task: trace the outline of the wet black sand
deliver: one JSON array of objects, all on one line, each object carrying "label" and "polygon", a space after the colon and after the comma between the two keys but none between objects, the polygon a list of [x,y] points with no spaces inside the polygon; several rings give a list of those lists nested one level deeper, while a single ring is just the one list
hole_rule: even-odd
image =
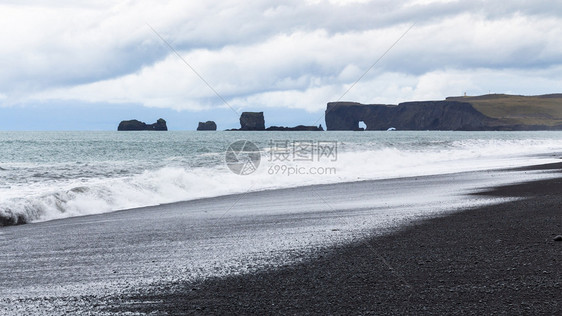
[{"label": "wet black sand", "polygon": [[[334,249],[319,258],[295,265],[255,274],[212,279],[199,283],[160,284],[152,289],[138,289],[129,295],[110,298],[108,312],[136,312],[177,315],[190,314],[388,314],[497,314],[562,315],[562,242],[553,241],[556,235],[562,235],[562,178],[494,188],[480,194],[507,197],[521,197],[521,200],[459,212],[448,216],[421,221],[390,235],[375,237],[364,242]],[[540,168],[556,171],[562,168],[561,163]]]}]

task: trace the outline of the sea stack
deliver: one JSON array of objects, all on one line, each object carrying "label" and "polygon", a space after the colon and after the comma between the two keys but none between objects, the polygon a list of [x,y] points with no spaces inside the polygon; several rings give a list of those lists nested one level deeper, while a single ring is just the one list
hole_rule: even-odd
[{"label": "sea stack", "polygon": [[207,121],[205,122],[199,122],[198,124],[197,131],[215,131],[217,130],[217,126],[215,122],[213,121]]},{"label": "sea stack", "polygon": [[265,130],[265,121],[263,112],[243,112],[240,117],[240,124],[241,126],[240,131],[261,131]]},{"label": "sea stack", "polygon": [[147,124],[143,122],[136,120],[137,119],[121,121],[118,127],[118,131],[168,131],[165,119],[160,118],[155,123],[151,124]]}]

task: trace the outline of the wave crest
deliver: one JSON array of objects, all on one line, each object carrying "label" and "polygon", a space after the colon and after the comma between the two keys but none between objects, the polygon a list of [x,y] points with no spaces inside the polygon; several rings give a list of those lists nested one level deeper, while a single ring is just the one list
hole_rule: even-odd
[{"label": "wave crest", "polygon": [[221,185],[221,180],[225,177],[236,177],[236,175],[229,175],[227,171],[204,168],[194,170],[179,168],[163,168],[152,171],[146,171],[139,175],[113,179],[93,179],[85,184],[75,185],[67,184],[67,188],[23,197],[11,198],[0,202],[0,226],[7,226],[23,224],[31,222],[56,219],[68,217],[102,213],[113,211],[187,200],[236,192],[236,188]]},{"label": "wave crest", "polygon": [[[27,183],[9,183],[4,187],[0,187],[0,226],[18,225],[33,222],[100,213],[229,194],[316,184],[425,175],[488,169],[504,168],[551,162],[544,157],[536,156],[542,153],[552,153],[560,149],[559,142],[528,140],[490,140],[468,139],[444,143],[440,140],[429,143],[418,140],[413,141],[416,146],[397,146],[390,144],[363,147],[358,144],[338,144],[342,149],[337,155],[337,159],[307,161],[276,161],[265,151],[260,166],[256,172],[249,176],[239,176],[229,171],[226,165],[204,165],[204,159],[194,167],[165,167],[138,173],[139,164],[131,165],[125,172],[129,176],[117,177],[102,177],[97,173],[91,174],[91,166],[85,165],[76,168],[74,172],[82,177],[60,177],[50,181]],[[334,172],[329,174],[276,172],[280,171],[311,170],[315,168],[334,168]],[[176,164],[184,160],[170,158]],[[535,154],[530,158],[529,153]]]}]

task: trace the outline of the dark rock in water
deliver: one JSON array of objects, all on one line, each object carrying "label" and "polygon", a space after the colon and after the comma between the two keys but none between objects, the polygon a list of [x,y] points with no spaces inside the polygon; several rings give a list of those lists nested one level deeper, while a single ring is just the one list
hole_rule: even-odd
[{"label": "dark rock in water", "polygon": [[562,235],[556,235],[558,236],[554,237],[554,241],[562,241]]},{"label": "dark rock in water", "polygon": [[208,121],[204,122],[199,122],[198,124],[197,131],[216,131],[217,127],[216,123],[213,121]]},{"label": "dark rock in water", "polygon": [[241,129],[230,129],[226,131],[324,131],[322,125],[316,126],[311,126],[299,125],[294,127],[274,126],[268,127],[266,130],[265,125],[265,121],[263,112],[243,112],[240,117]]},{"label": "dark rock in water", "polygon": [[7,226],[21,225],[24,224],[28,223],[28,219],[22,214],[14,214],[12,212],[0,214],[0,227]]},{"label": "dark rock in water", "polygon": [[245,131],[261,131],[265,130],[265,121],[263,112],[243,112],[240,117],[240,122],[241,128],[238,130]]},{"label": "dark rock in water", "polygon": [[315,126],[309,126],[299,125],[295,127],[271,126],[266,129],[268,131],[322,131],[324,130],[321,125],[317,127]]},{"label": "dark rock in water", "polygon": [[165,119],[159,118],[156,123],[151,124],[147,124],[143,122],[137,120],[133,120],[121,121],[118,127],[118,131],[168,131]]}]

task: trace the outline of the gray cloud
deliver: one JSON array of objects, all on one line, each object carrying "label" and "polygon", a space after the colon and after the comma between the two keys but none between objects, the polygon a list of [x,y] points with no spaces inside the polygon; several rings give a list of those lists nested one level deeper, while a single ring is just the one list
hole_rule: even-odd
[{"label": "gray cloud", "polygon": [[[3,1],[0,5],[0,28],[11,31],[0,33],[0,39],[4,44],[0,49],[0,93],[4,103],[30,95],[34,99],[77,99],[96,102],[132,102],[153,106],[193,109],[211,106],[224,106],[163,44],[145,24],[150,24],[164,37],[223,95],[241,108],[250,102],[266,102],[268,96],[281,99],[269,103],[288,107],[300,98],[312,102],[324,94],[329,98],[339,95],[352,83],[414,22],[415,27],[377,66],[362,82],[388,86],[370,89],[383,95],[397,93],[404,97],[448,92],[445,88],[421,84],[425,78],[437,73],[445,75],[465,71],[467,76],[486,73],[483,69],[518,73],[512,78],[523,78],[522,72],[556,68],[562,64],[562,47],[557,43],[561,37],[562,3],[548,1],[397,1],[383,0],[342,4],[335,1],[254,1],[250,3],[229,0],[200,2],[170,1],[150,4],[124,1],[83,5],[68,1]],[[392,78],[400,82],[389,82],[380,78]],[[559,80],[549,71],[550,80]]]}]

